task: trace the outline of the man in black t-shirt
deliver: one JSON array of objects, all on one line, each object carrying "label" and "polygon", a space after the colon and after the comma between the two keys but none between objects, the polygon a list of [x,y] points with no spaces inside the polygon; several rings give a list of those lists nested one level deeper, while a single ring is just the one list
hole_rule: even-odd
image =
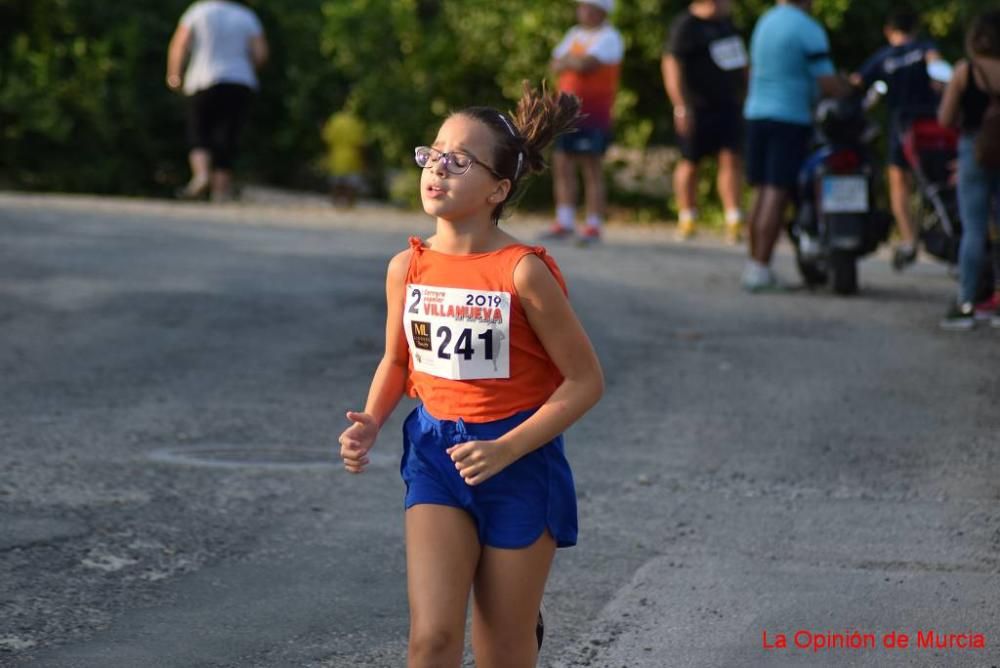
[{"label": "man in black t-shirt", "polygon": [[742,168],[740,162],[743,127],[742,105],[746,90],[748,59],[744,41],[729,18],[730,0],[696,0],[671,23],[661,62],[664,84],[673,108],[674,126],[679,142],[682,158],[674,172],[674,186],[679,217],[678,237],[686,239],[694,235],[696,223],[697,166],[703,157],[718,155],[718,190],[725,209],[727,239],[734,243],[739,242],[742,219],[740,200]]}]

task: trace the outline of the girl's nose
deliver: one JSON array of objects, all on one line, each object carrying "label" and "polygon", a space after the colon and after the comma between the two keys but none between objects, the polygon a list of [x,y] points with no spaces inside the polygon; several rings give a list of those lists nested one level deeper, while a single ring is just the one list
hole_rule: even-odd
[{"label": "girl's nose", "polygon": [[440,177],[446,176],[448,172],[447,168],[448,166],[447,162],[451,157],[444,153],[433,165],[432,170],[434,174]]}]

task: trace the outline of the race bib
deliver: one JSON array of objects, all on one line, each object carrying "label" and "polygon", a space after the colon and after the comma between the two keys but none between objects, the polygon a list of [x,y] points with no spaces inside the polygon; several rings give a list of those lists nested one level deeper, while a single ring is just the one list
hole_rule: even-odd
[{"label": "race bib", "polygon": [[736,35],[714,41],[709,44],[709,49],[712,59],[719,68],[725,71],[729,71],[746,67],[748,63],[748,58],[742,38],[739,36]]},{"label": "race bib", "polygon": [[414,369],[438,377],[452,380],[503,379],[509,378],[510,293],[408,284],[404,313],[404,326]]}]

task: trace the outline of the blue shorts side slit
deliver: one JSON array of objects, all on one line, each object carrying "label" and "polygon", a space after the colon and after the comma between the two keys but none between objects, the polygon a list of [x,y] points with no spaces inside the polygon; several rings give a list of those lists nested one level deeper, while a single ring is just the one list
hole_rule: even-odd
[{"label": "blue shorts side slit", "polygon": [[450,446],[474,440],[494,440],[525,421],[536,409],[521,412],[505,419],[484,423],[437,420],[421,404],[410,413],[403,425],[403,452],[400,469],[406,488],[404,505],[407,509],[418,504],[436,504],[460,508],[468,512],[475,522],[481,544],[497,548],[520,549],[533,544],[547,528],[559,548],[576,545],[578,532],[575,488],[570,468],[565,456],[562,435],[518,460],[480,485],[470,486],[464,482],[446,451]]}]

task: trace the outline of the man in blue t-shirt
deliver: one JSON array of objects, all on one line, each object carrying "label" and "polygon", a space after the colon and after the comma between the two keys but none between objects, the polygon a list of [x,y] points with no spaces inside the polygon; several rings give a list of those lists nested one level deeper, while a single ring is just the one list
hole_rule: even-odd
[{"label": "man in blue t-shirt", "polygon": [[940,97],[927,73],[927,63],[941,58],[934,43],[930,40],[918,39],[918,18],[913,12],[901,11],[890,16],[884,29],[887,45],[869,58],[851,78],[852,83],[866,89],[879,79],[887,84],[887,104],[889,112],[888,149],[888,177],[891,206],[902,240],[893,252],[893,267],[900,271],[916,259],[918,239],[909,210],[911,188],[909,168],[902,150],[901,136],[907,125],[916,118],[935,117]]},{"label": "man in blue t-shirt", "polygon": [[770,267],[773,250],[781,231],[785,210],[795,189],[798,172],[808,153],[812,122],[812,108],[818,92],[827,97],[850,94],[850,85],[836,74],[829,53],[829,42],[824,28],[808,14],[812,0],[778,0],[777,4],[758,19],[751,38],[749,92],[744,108],[744,115],[747,121],[746,164],[747,181],[754,189],[754,200],[748,221],[750,254],[742,279],[744,288],[752,292],[778,287],[778,283]]}]

